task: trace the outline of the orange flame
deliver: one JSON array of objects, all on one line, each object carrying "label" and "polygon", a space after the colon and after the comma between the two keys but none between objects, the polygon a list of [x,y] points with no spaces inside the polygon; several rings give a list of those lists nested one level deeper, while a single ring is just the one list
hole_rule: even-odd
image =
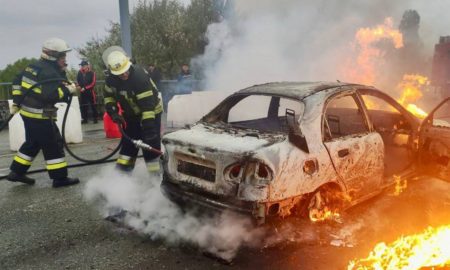
[{"label": "orange flame", "polygon": [[381,60],[385,53],[382,49],[376,46],[377,43],[382,40],[391,40],[396,49],[403,47],[403,38],[401,33],[397,30],[393,28],[393,22],[392,18],[386,18],[384,23],[373,28],[363,28],[359,29],[355,36],[355,50],[357,50],[358,55],[354,62],[349,62],[346,67],[344,76],[350,81],[357,82],[364,84],[373,85],[375,81],[378,67],[381,63]]},{"label": "orange flame", "polygon": [[313,222],[320,222],[324,221],[329,220],[339,221],[340,217],[340,214],[336,211],[331,211],[326,207],[322,210],[318,210],[314,209],[310,211],[309,216],[310,220]]},{"label": "orange flame", "polygon": [[382,270],[411,270],[420,269],[426,267],[446,267],[450,266],[450,225],[435,228],[429,227],[423,233],[399,238],[399,239],[389,245],[382,243],[377,244],[367,258],[351,261],[346,270],[367,270],[371,269]]},{"label": "orange flame", "polygon": [[423,89],[430,83],[427,77],[421,75],[413,74],[407,74],[403,76],[402,82],[396,87],[401,91],[401,97],[397,101],[402,105],[406,107],[408,111],[409,111],[415,115],[420,118],[425,118],[427,115],[427,113],[411,102],[415,102],[423,96]]},{"label": "orange flame", "polygon": [[401,194],[407,187],[407,179],[402,179],[400,176],[394,175],[394,179],[396,184],[395,186],[394,195],[397,196]]}]

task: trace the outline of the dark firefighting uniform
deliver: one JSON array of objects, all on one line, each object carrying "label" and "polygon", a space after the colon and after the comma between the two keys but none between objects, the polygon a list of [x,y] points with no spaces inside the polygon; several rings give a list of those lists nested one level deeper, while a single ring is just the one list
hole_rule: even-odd
[{"label": "dark firefighting uniform", "polygon": [[80,109],[82,118],[85,123],[88,119],[88,111],[90,107],[92,111],[92,115],[94,122],[96,122],[98,115],[96,107],[96,95],[94,89],[96,82],[96,75],[94,71],[89,71],[85,72],[80,70],[77,75],[77,79],[78,85],[83,89],[80,92]]},{"label": "dark firefighting uniform", "polygon": [[[159,150],[161,146],[160,139],[160,134],[162,103],[158,96],[158,90],[146,70],[139,66],[132,65],[129,70],[129,76],[127,80],[121,80],[118,76],[110,75],[106,78],[105,98],[104,100],[105,108],[109,115],[114,119],[118,112],[117,103],[119,103],[122,110],[122,115],[127,124],[124,130],[127,135],[134,139],[141,139],[150,146]],[[130,141],[122,138],[122,147],[120,151],[120,155],[117,161],[117,167],[125,171],[131,171],[134,167],[139,148],[138,150]],[[148,151],[143,151],[144,158],[149,172],[159,172],[160,168],[159,165],[158,154]]]},{"label": "dark firefighting uniform", "polygon": [[70,93],[66,87],[60,82],[53,82],[42,84],[30,90],[31,86],[39,82],[50,79],[66,79],[65,75],[56,64],[56,62],[41,59],[35,63],[31,64],[18,76],[13,84],[13,103],[20,105],[20,114],[24,123],[26,140],[22,145],[14,158],[10,170],[20,175],[24,175],[31,165],[33,160],[42,148],[43,153],[50,178],[56,180],[67,178],[67,163],[64,158],[63,143],[61,135],[54,121],[56,121],[56,114],[55,103],[63,101],[67,102]]}]

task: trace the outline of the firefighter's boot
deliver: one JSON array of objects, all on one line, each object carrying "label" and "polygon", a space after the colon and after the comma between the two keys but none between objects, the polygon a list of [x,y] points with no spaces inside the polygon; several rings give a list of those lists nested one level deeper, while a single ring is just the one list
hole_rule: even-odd
[{"label": "firefighter's boot", "polygon": [[30,185],[34,185],[36,180],[28,177],[24,174],[17,174],[17,173],[13,171],[12,170],[6,178],[8,180],[12,182],[19,182]]},{"label": "firefighter's boot", "polygon": [[59,179],[55,179],[54,178],[52,187],[56,188],[73,185],[78,184],[80,182],[78,178],[74,178],[66,177],[65,178]]}]

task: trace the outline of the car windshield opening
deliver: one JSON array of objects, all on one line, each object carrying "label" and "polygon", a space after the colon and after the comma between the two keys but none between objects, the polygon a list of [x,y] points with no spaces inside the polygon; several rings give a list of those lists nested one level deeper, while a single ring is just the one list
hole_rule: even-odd
[{"label": "car windshield opening", "polygon": [[304,107],[303,103],[297,100],[277,96],[263,95],[239,95],[231,97],[210,113],[217,117],[208,117],[209,123],[220,122],[225,123],[232,127],[243,129],[249,129],[267,132],[279,132],[286,133],[288,132],[288,128],[286,116],[286,108],[295,112],[296,123],[303,113]]}]

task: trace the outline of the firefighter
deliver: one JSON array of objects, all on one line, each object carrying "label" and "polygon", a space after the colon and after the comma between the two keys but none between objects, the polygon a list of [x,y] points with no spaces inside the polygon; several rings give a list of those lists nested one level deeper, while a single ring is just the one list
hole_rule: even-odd
[{"label": "firefighter", "polygon": [[[122,124],[125,132],[128,136],[134,139],[141,139],[153,148],[160,149],[160,133],[162,106],[161,100],[158,96],[158,90],[154,83],[145,69],[132,63],[121,47],[113,46],[119,50],[114,50],[110,53],[106,51],[103,55],[105,63],[109,70],[109,74],[106,79],[105,97],[104,102],[106,111],[115,123]],[[122,146],[119,157],[116,162],[116,167],[122,171],[129,172],[133,170],[138,152],[138,149],[128,140],[122,138]],[[147,151],[143,152],[145,163],[150,174],[160,174],[159,154]],[[117,102],[123,111],[120,116]]]},{"label": "firefighter", "polygon": [[[55,38],[50,38],[44,42],[40,59],[36,62],[29,65],[18,75],[13,85],[13,103],[11,112],[14,113],[18,112],[23,119],[25,131],[25,141],[20,148],[13,160],[7,180],[14,182],[20,182],[31,185],[35,184],[35,180],[26,176],[26,173],[39,151],[42,150],[46,163],[46,168],[53,182],[52,186],[56,188],[75,184],[79,183],[79,179],[67,177],[67,163],[64,158],[63,143],[61,135],[55,123],[56,117],[56,107],[54,106],[56,102],[67,101],[70,95],[76,92],[76,88],[75,84],[69,84],[65,75],[66,61],[66,53],[71,50],[63,39]],[[33,89],[31,87],[39,82],[44,82]],[[47,80],[54,80],[51,82],[43,83]]]}]

